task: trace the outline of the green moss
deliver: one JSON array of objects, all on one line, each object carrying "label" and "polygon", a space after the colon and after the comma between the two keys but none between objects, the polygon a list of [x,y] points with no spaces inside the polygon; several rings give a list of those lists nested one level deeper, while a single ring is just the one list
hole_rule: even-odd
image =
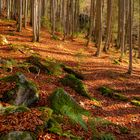
[{"label": "green moss", "polygon": [[88,98],[91,99],[91,98],[85,86],[82,82],[82,81],[75,77],[74,75],[70,74],[68,75],[67,75],[59,81],[65,86],[68,86],[73,89],[78,93],[83,96]]},{"label": "green moss", "polygon": [[140,101],[140,97],[134,96],[133,99],[135,100]]},{"label": "green moss", "polygon": [[10,103],[16,105],[22,105],[29,106],[33,103],[37,101],[39,97],[39,92],[37,88],[36,84],[31,81],[27,80],[27,78],[23,75],[25,74],[20,73],[16,73],[16,74],[2,78],[0,80],[6,82],[12,82],[10,83],[15,82],[16,84],[16,85],[13,89],[8,91],[9,92],[5,93],[2,100]]},{"label": "green moss", "polygon": [[51,107],[56,113],[61,114],[67,116],[73,121],[80,124],[83,128],[87,129],[87,128],[86,124],[82,118],[82,115],[89,115],[89,112],[84,109],[81,107],[79,105],[76,101],[67,94],[64,90],[60,88],[60,89],[55,90],[50,97]]},{"label": "green moss", "polygon": [[47,124],[47,129],[52,133],[59,134],[57,135],[62,135],[63,132],[60,124],[54,119],[50,119]]},{"label": "green moss", "polygon": [[140,101],[135,100],[131,100],[131,104],[135,105],[136,106],[140,106]]},{"label": "green moss", "polygon": [[117,65],[121,65],[120,64],[119,60],[115,60],[117,59],[113,60],[113,64]]},{"label": "green moss", "polygon": [[62,66],[63,70],[69,74],[73,74],[76,78],[83,80],[84,80],[84,77],[81,73],[74,69],[74,68],[63,65]]},{"label": "green moss", "polygon": [[58,36],[57,35],[53,35],[51,38],[51,39],[56,40],[60,40]]},{"label": "green moss", "polygon": [[110,97],[114,96],[113,95],[114,90],[113,92],[113,90],[107,87],[103,86],[99,88],[99,90],[102,94],[103,95]]},{"label": "green moss", "polygon": [[38,110],[42,112],[41,119],[42,117],[42,120],[47,122],[52,116],[53,110],[51,108],[45,107],[39,107]]},{"label": "green moss", "polygon": [[111,89],[107,87],[103,86],[104,87],[100,87],[99,90],[102,94],[103,95],[110,97],[114,99],[117,99],[123,101],[128,101],[129,99],[125,96],[119,93],[115,93],[115,90]]},{"label": "green moss", "polygon": [[114,93],[113,96],[113,98],[123,101],[128,101],[128,98],[125,96],[119,93]]},{"label": "green moss", "polygon": [[52,60],[46,59],[45,64],[45,65],[48,69],[49,70],[49,74],[56,75],[61,75],[62,74],[62,70],[61,65],[54,60]]},{"label": "green moss", "polygon": [[40,58],[42,57],[32,55],[32,57],[31,55],[28,59],[27,57],[27,62],[28,62],[37,67],[41,70],[40,71],[44,72],[48,74],[58,75],[62,74],[62,69],[60,64],[53,60],[45,59],[47,60]]},{"label": "green moss", "polygon": [[0,106],[0,113],[4,114],[8,114],[18,112],[25,112],[30,111],[30,109],[24,106],[10,106],[6,107]]},{"label": "green moss", "polygon": [[14,131],[10,132],[7,134],[0,137],[0,140],[33,140],[33,138],[31,134],[29,133],[31,132],[27,132],[23,131],[25,132],[21,131]]},{"label": "green moss", "polygon": [[119,129],[122,134],[128,134],[129,130],[128,128],[121,126],[119,126]]}]

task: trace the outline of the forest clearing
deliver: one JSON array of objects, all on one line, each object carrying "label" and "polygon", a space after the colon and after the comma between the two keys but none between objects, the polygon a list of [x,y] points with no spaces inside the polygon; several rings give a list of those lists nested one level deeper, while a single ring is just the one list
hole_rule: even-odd
[{"label": "forest clearing", "polygon": [[[120,7],[128,10],[125,16],[120,18],[131,22],[127,25],[131,28],[125,31],[126,34],[123,39],[123,28],[120,32],[120,48],[116,48],[116,38],[112,41],[113,28],[108,34],[108,30],[112,27],[108,24],[107,34],[103,40],[104,33],[100,31],[93,31],[96,25],[92,24],[100,16],[106,18],[100,13],[108,9],[107,4],[113,0],[105,0],[104,7],[105,10],[102,9],[102,0],[92,0],[84,7],[84,2],[80,0],[81,12],[88,8],[88,14],[90,21],[86,23],[85,16],[83,21],[83,16],[76,12],[76,5],[78,0],[68,0],[64,2],[64,0],[53,1],[48,5],[46,4],[47,0],[18,0],[20,1],[12,0],[0,0],[0,140],[140,140],[140,71],[139,46],[138,31],[131,32],[135,29],[131,27],[132,20],[130,7],[132,0],[121,0],[122,4],[128,4],[128,7]],[[63,14],[70,17],[62,24],[63,31],[58,30],[59,20],[63,18]],[[51,25],[46,24],[47,21],[43,18],[47,12],[52,16]],[[75,13],[80,17],[79,24],[78,21],[73,21]],[[29,22],[31,8],[32,6],[32,27]],[[99,29],[105,30],[101,24],[100,17],[98,20]],[[63,10],[63,6],[69,3],[70,9]],[[136,4],[138,1],[134,0],[132,4],[135,4],[135,14],[138,10]],[[52,11],[41,12],[47,8],[43,5],[50,7]],[[96,18],[92,14],[95,9],[97,9]],[[42,11],[36,9],[41,3]],[[133,26],[139,27],[135,19]],[[69,27],[64,28],[68,23],[67,20],[70,21]],[[136,33],[136,38],[135,42],[132,35]],[[82,26],[77,33],[78,24]],[[66,11],[71,9],[72,15]],[[57,7],[58,11],[55,11],[53,6]],[[62,18],[57,19],[57,14]],[[62,11],[58,14],[57,12],[61,9]],[[16,10],[13,9],[15,5]],[[43,20],[40,19],[42,15]]]}]

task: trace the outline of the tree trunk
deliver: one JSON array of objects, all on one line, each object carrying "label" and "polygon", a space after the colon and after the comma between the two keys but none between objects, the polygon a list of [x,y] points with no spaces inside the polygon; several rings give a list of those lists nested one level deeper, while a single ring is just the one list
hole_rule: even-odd
[{"label": "tree trunk", "polygon": [[96,18],[98,18],[98,28],[97,26],[98,39],[97,37],[98,40],[96,44],[97,48],[96,54],[94,55],[99,56],[100,55],[102,42],[102,2],[104,1],[100,0],[97,0],[97,5],[98,5]]},{"label": "tree trunk", "polygon": [[111,37],[111,30],[112,16],[112,0],[108,0],[107,3],[107,36],[105,44],[103,51],[106,52],[107,52],[107,48],[109,48]]},{"label": "tree trunk", "polygon": [[130,28],[129,33],[129,38],[130,36],[129,41],[130,41],[129,44],[129,63],[128,74],[132,74],[132,7],[131,9],[132,5],[132,0],[129,0],[129,12],[130,10],[129,14],[130,12],[129,17],[129,23],[130,27],[128,28]]},{"label": "tree trunk", "polygon": [[121,18],[121,32],[120,36],[121,36],[120,40],[120,44],[121,52],[120,61],[122,61],[124,55],[125,41],[125,0],[122,0],[121,3],[122,7]]},{"label": "tree trunk", "polygon": [[22,0],[19,0],[19,14],[18,21],[19,19],[18,24],[18,26],[17,31],[20,32],[22,31]]}]

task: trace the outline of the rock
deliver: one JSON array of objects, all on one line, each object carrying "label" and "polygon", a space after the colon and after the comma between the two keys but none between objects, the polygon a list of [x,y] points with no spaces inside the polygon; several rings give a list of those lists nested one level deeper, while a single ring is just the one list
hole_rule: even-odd
[{"label": "rock", "polygon": [[113,90],[107,87],[103,86],[98,89],[102,94],[103,95],[110,97],[114,96],[113,95],[114,90],[113,92]]},{"label": "rock", "polygon": [[39,93],[37,88],[35,84],[32,82],[26,79],[26,77],[21,73],[17,73],[14,75],[8,76],[1,79],[0,80],[4,81],[5,82],[15,82],[16,84],[15,88],[14,88],[3,95],[3,99],[1,100],[5,100],[4,101],[9,103],[13,105],[22,105],[29,106],[36,102],[39,98]]},{"label": "rock", "polygon": [[84,80],[84,76],[79,72],[74,69],[74,68],[63,65],[62,66],[63,70],[69,74],[72,74],[77,78],[81,80]]},{"label": "rock", "polygon": [[9,133],[5,135],[0,137],[0,140],[33,140],[33,138],[29,132],[17,131],[12,131],[14,132],[9,132]]},{"label": "rock", "polygon": [[38,56],[32,56],[34,55],[31,56],[27,58],[27,62],[30,63],[35,66],[39,68],[41,72],[43,72],[48,74],[59,75],[62,73],[62,69],[60,64],[52,60],[48,60],[42,59]]},{"label": "rock", "polygon": [[77,78],[73,75],[71,74],[66,75],[65,77],[60,80],[60,81],[64,86],[68,86],[73,89],[78,93],[83,96],[89,98],[87,99],[91,99],[91,98],[85,86],[82,82],[82,81]]},{"label": "rock", "polygon": [[140,108],[140,101],[136,100],[131,100],[131,104],[136,105],[134,106],[139,106]]},{"label": "rock", "polygon": [[35,66],[32,66],[28,68],[31,73],[37,74],[41,71],[40,70],[39,68]]},{"label": "rock", "polygon": [[78,123],[85,129],[87,129],[87,127],[83,119],[82,118],[83,115],[88,116],[89,114],[89,112],[81,107],[73,98],[68,95],[68,93],[66,93],[63,89],[59,88],[60,89],[55,90],[50,97],[51,107],[54,111],[55,112],[59,114],[59,113],[63,115],[67,116],[72,120],[77,123]]},{"label": "rock", "polygon": [[0,45],[5,45],[9,44],[5,36],[1,35],[0,36]]},{"label": "rock", "polygon": [[110,88],[103,86],[99,88],[99,90],[102,94],[102,95],[115,99],[122,101],[128,101],[129,100],[125,95],[118,93],[116,93],[116,91]]},{"label": "rock", "polygon": [[0,104],[0,114],[8,114],[18,112],[25,112],[30,111],[30,109],[24,106],[9,106],[5,107]]}]

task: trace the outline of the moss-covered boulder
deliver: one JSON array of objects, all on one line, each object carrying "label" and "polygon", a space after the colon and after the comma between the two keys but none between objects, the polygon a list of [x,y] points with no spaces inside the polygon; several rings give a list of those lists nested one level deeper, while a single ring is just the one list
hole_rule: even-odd
[{"label": "moss-covered boulder", "polygon": [[37,67],[42,71],[46,73],[49,73],[49,71],[47,67],[47,66],[44,65],[44,63],[42,63],[42,59],[38,56],[35,56],[33,55],[27,58],[27,62],[32,64],[33,65]]},{"label": "moss-covered boulder", "polygon": [[13,131],[11,132],[10,132],[7,134],[0,137],[0,140],[34,140],[32,136],[29,132],[19,131]]},{"label": "moss-covered boulder", "polygon": [[62,69],[60,64],[53,60],[45,59],[47,60],[40,58],[42,57],[36,56],[32,56],[34,55],[31,56],[27,58],[27,62],[30,63],[40,69],[40,71],[48,74],[59,75],[62,73]]},{"label": "moss-covered boulder", "polygon": [[114,96],[113,95],[114,90],[113,92],[113,90],[107,87],[103,86],[98,89],[102,94],[103,95],[110,97]]},{"label": "moss-covered boulder", "polygon": [[120,93],[118,93],[114,90],[110,88],[103,86],[99,88],[99,90],[102,94],[102,95],[115,99],[122,101],[128,101],[129,99],[124,95]]},{"label": "moss-covered boulder", "polygon": [[126,96],[119,93],[114,93],[113,96],[114,99],[117,99],[123,101],[128,101],[129,100]]},{"label": "moss-covered boulder", "polygon": [[39,92],[35,84],[32,82],[28,80],[27,79],[24,75],[25,74],[20,73],[16,73],[15,75],[8,76],[0,79],[1,81],[5,82],[9,82],[13,83],[12,82],[16,83],[16,85],[13,89],[8,91],[9,92],[4,93],[2,98],[1,100],[9,103],[13,105],[22,105],[29,106],[36,102],[39,98]]},{"label": "moss-covered boulder", "polygon": [[77,78],[73,75],[71,74],[66,75],[65,77],[60,80],[60,81],[64,86],[68,86],[73,89],[78,93],[83,96],[89,98],[87,99],[91,99],[91,98],[85,86],[82,82],[82,81]]},{"label": "moss-covered boulder", "polygon": [[27,107],[23,106],[9,106],[5,107],[0,104],[0,114],[8,114],[18,112],[26,112],[31,110]]},{"label": "moss-covered boulder", "polygon": [[28,68],[29,72],[36,74],[39,74],[40,70],[37,66],[31,66]]},{"label": "moss-covered boulder", "polygon": [[136,100],[131,100],[131,104],[132,104],[136,106],[140,106],[140,101]]},{"label": "moss-covered boulder", "polygon": [[60,88],[56,90],[55,90],[50,97],[51,107],[54,111],[55,112],[59,114],[59,113],[63,115],[67,116],[72,120],[75,122],[80,124],[83,128],[87,129],[86,125],[83,119],[82,120],[82,115],[87,115],[85,116],[89,115],[89,112],[82,108],[71,96],[62,89]]},{"label": "moss-covered boulder", "polygon": [[81,80],[84,80],[84,78],[83,74],[74,69],[74,68],[66,66],[67,65],[62,65],[63,70],[69,74],[72,74],[77,78]]}]

